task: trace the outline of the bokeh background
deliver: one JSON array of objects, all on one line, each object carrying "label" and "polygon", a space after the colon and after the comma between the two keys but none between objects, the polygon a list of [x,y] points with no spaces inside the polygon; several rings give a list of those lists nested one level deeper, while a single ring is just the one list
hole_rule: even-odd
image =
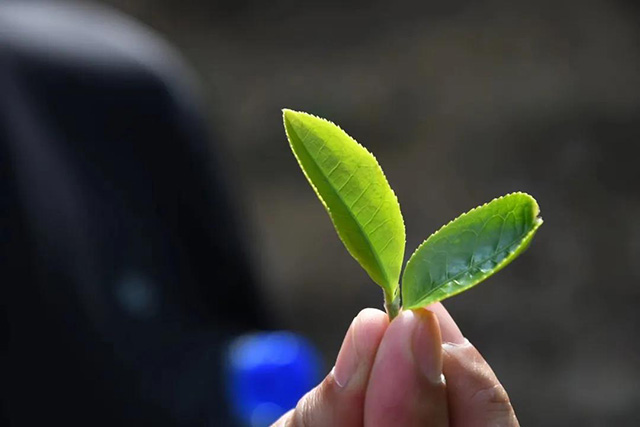
[{"label": "bokeh background", "polygon": [[162,34],[182,53],[201,79],[217,150],[223,151],[263,287],[263,299],[279,327],[304,333],[320,348],[329,369],[352,317],[363,307],[382,307],[382,294],[346,252],[291,155],[283,133],[280,108],[302,109],[334,120],[376,154],[400,200],[406,224],[408,254],[435,229],[458,214],[502,194],[518,190],[529,192],[539,200],[545,224],[527,253],[487,283],[445,303],[465,334],[482,351],[507,389],[524,426],[640,426],[640,343],[636,337],[640,321],[640,211],[638,145],[640,134],[640,10],[634,2],[596,0],[407,2],[363,1],[306,5],[295,1],[111,0],[103,2],[139,19]]}]

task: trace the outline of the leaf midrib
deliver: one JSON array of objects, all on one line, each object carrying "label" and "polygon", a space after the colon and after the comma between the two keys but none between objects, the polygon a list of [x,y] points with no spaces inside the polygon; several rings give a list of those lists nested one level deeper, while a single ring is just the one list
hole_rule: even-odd
[{"label": "leaf midrib", "polygon": [[[304,143],[297,130],[292,125],[292,129],[296,134],[296,135],[301,142],[302,147],[315,164],[318,169],[329,186],[345,208],[351,218],[356,224],[360,232],[364,237],[365,242],[366,242],[371,253],[372,253],[386,283],[390,287],[394,286],[389,280],[386,269],[382,268],[382,263],[369,238],[363,227],[352,212],[343,198],[330,181],[325,173],[320,166],[318,161],[313,156]],[[325,203],[330,215],[333,218],[330,207]],[[389,289],[390,292],[393,292],[393,289]],[[352,140],[357,144],[358,141]],[[318,195],[322,197],[319,192],[318,190]],[[384,203],[384,199],[381,204]]]},{"label": "leaf midrib", "polygon": [[[481,261],[474,264],[470,264],[465,270],[448,279],[432,289],[419,300],[423,301],[445,285],[455,280],[471,270],[471,269],[476,267],[490,260],[495,257],[500,253],[506,250],[526,237],[529,233],[537,228],[535,225],[533,228],[520,235],[509,244],[500,249],[496,249],[491,256],[488,257]],[[494,271],[497,265],[487,273],[481,275],[489,274]],[[510,254],[508,254],[501,263],[508,258]]]}]

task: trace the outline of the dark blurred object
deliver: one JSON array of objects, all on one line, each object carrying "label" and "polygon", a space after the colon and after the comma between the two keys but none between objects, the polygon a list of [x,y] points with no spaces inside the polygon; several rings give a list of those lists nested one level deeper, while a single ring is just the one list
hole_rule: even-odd
[{"label": "dark blurred object", "polygon": [[111,11],[79,4],[17,2],[0,5],[0,273],[3,292],[2,313],[8,328],[8,358],[5,362],[3,412],[10,425],[35,425],[52,422],[68,425],[151,425],[230,425],[221,379],[222,350],[229,336],[264,325],[246,259],[219,169],[220,162],[212,158],[191,81],[177,57],[149,31]]}]

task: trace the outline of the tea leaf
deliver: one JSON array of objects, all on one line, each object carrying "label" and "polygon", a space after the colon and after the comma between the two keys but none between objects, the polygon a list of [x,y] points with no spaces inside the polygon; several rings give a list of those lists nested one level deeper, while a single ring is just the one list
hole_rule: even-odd
[{"label": "tea leaf", "polygon": [[309,114],[285,109],[283,113],[285,130],[291,147],[305,175],[326,209],[339,236],[350,253],[361,265],[375,282],[382,287],[388,296],[396,296],[405,247],[405,228],[397,198],[390,187],[375,157],[335,124]]},{"label": "tea leaf", "polygon": [[508,264],[526,249],[543,220],[538,217],[539,208],[535,199],[525,193],[514,193],[493,200],[462,215],[440,229],[421,244],[411,257],[403,274],[402,292],[404,309],[411,309],[426,306],[457,294],[476,285]]}]

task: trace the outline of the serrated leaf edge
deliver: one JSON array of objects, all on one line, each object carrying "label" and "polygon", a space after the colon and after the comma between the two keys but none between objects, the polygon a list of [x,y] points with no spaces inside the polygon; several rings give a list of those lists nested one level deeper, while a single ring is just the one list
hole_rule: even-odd
[{"label": "serrated leaf edge", "polygon": [[[406,249],[406,228],[398,199],[375,155],[356,140],[337,124],[327,119],[306,112],[293,110],[285,108],[282,109],[283,117],[283,124],[285,129],[285,133],[291,149],[304,175],[329,215],[335,228],[337,229],[331,210],[322,197],[318,190],[309,177],[291,143],[291,138],[287,129],[285,115],[287,111],[312,117],[320,120],[335,126],[347,136],[352,141],[364,150],[371,157],[382,174],[390,189],[394,199],[399,208],[404,238],[404,244]],[[349,209],[347,209],[351,217],[358,226],[378,264],[383,266],[367,235]],[[387,278],[386,270],[381,269],[387,282],[392,286],[396,286],[395,292],[393,289],[388,289],[396,294],[399,292],[399,283],[394,284]],[[350,254],[351,252],[342,238],[340,233],[336,233],[347,249]],[[403,269],[401,263],[398,283],[402,277]],[[343,203],[345,202],[336,190],[336,193]],[[360,260],[351,254],[358,262],[360,265]]]},{"label": "serrated leaf edge", "polygon": [[[534,213],[535,225],[521,240],[523,242],[528,242],[544,221],[539,215],[540,211],[539,206],[535,198],[529,194],[524,192],[513,192],[502,196],[495,198],[490,201],[476,207],[460,215],[439,228],[420,244],[408,259],[407,264],[411,261],[416,254],[427,242],[430,239],[437,234],[443,229],[452,223],[495,201],[500,200],[513,195],[522,195],[530,197],[534,203],[535,207]],[[472,287],[501,270],[507,264],[514,259],[508,256],[487,273],[480,276],[474,285],[468,286],[450,294],[445,298],[435,301],[430,301],[431,304],[456,295]],[[403,308],[412,309],[422,307],[424,302],[432,293],[432,291],[416,303],[405,308],[403,300]],[[404,279],[404,270],[401,276]],[[404,286],[404,280],[402,281],[402,286]]]}]

